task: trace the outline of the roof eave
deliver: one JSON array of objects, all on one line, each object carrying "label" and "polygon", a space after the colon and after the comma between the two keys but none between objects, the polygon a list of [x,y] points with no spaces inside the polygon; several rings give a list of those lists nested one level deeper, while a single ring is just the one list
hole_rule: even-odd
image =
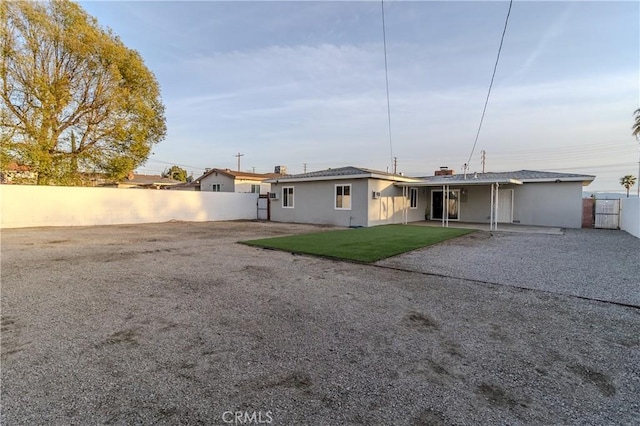
[{"label": "roof eave", "polygon": [[445,180],[429,181],[429,180],[409,182],[402,182],[394,184],[397,186],[432,187],[453,186],[477,186],[497,184],[504,185],[512,184],[517,185],[523,184],[522,181],[514,179],[502,179],[479,179],[457,180]]},{"label": "roof eave", "polygon": [[568,177],[546,178],[537,178],[539,179],[534,178],[520,179],[523,183],[550,183],[573,182],[581,182],[587,185],[592,182],[595,178],[595,176],[587,175],[582,176]]},{"label": "roof eave", "polygon": [[400,182],[416,182],[416,178],[411,178],[399,176],[390,176],[373,173],[365,173],[361,174],[340,175],[328,176],[301,177],[299,178],[294,177],[284,178],[275,178],[264,180],[265,183],[277,183],[320,181],[342,180],[363,179],[376,179]]}]

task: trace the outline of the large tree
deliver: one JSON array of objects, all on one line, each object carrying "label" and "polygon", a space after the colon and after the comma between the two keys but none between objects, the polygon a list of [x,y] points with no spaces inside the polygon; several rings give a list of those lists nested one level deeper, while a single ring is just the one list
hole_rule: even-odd
[{"label": "large tree", "polygon": [[188,174],[186,170],[176,165],[175,165],[170,168],[165,170],[162,174],[162,177],[166,178],[170,178],[182,182],[187,182]]},{"label": "large tree", "polygon": [[17,1],[0,1],[0,40],[2,52],[0,67],[0,134],[2,166],[12,161],[30,166],[37,174],[39,184],[75,184],[82,172],[101,172],[117,180],[145,162],[150,153],[152,145],[161,141],[166,133],[164,110],[157,81],[138,53],[128,48],[109,30],[103,28],[78,5],[67,0],[58,0],[49,2]]}]

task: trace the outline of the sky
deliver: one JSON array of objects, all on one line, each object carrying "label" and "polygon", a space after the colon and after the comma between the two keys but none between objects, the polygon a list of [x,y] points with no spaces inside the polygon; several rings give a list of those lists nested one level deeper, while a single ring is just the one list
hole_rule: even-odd
[{"label": "sky", "polygon": [[513,2],[498,66],[476,147],[471,157],[509,6],[508,1],[384,1],[387,72],[386,75],[381,1],[236,1],[232,2],[204,1],[86,1],[79,4],[102,25],[111,28],[128,47],[138,51],[159,81],[166,110],[167,138],[156,146],[140,173],[158,174],[175,163],[197,177],[210,167],[237,169],[237,154],[241,152],[241,170],[266,173],[283,164],[291,174],[350,165],[385,171],[393,169],[393,157],[397,157],[397,171],[412,176],[428,176],[443,165],[461,173],[466,162],[470,172],[482,172],[481,151],[485,151],[485,171],[540,170],[597,175],[588,191],[623,190],[618,180],[626,174],[638,175],[640,144],[631,135],[634,111],[640,107],[640,3],[636,1]]}]

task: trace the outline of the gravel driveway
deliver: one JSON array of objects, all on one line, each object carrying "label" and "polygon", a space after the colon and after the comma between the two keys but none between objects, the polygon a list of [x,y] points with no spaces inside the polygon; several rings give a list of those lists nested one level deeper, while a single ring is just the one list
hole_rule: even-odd
[{"label": "gravel driveway", "polygon": [[[303,256],[234,244],[239,240],[319,230],[310,226],[244,222],[220,223],[174,223],[128,226],[2,230],[2,407],[1,424],[243,424],[374,425],[459,424],[633,424],[640,418],[640,315],[638,309],[547,292]],[[481,253],[499,239],[466,240]],[[567,252],[548,251],[562,257]],[[521,267],[521,276],[531,272]],[[601,269],[591,265],[592,274]]]}]

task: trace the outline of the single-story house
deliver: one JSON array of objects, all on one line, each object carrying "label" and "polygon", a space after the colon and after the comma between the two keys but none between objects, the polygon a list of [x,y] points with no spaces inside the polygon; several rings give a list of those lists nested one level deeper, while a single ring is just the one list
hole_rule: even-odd
[{"label": "single-story house", "polygon": [[195,180],[199,185],[200,191],[227,192],[258,193],[266,194],[271,191],[271,184],[265,181],[271,178],[279,177],[282,175],[275,173],[260,174],[214,168]]},{"label": "single-story house", "polygon": [[324,224],[343,226],[372,226],[384,224],[413,222],[428,219],[442,222],[444,227],[451,221],[489,223],[492,228],[502,223],[573,228],[581,228],[582,206],[582,188],[594,180],[596,176],[525,170],[495,173],[475,173],[464,175],[454,175],[452,171],[442,170],[435,176],[415,178],[356,167],[344,167],[301,174],[284,176],[268,180],[271,184],[271,219],[275,221]]},{"label": "single-story house", "polygon": [[[409,221],[424,220],[424,213],[426,206],[426,198],[410,200],[418,204],[413,206],[403,194],[404,189],[394,184],[417,182],[421,180],[358,167],[343,167],[294,175],[287,175],[268,180],[271,185],[271,220],[281,222],[328,224],[343,226],[372,226],[395,223],[402,223],[404,216]],[[405,209],[409,202],[409,208]]]},{"label": "single-story house", "polygon": [[[138,189],[164,189],[181,184],[181,182],[170,178],[166,178],[159,175],[147,175],[130,173],[126,178],[115,185],[118,188],[122,188],[129,189],[133,188]],[[111,185],[102,185],[106,187]]]}]

